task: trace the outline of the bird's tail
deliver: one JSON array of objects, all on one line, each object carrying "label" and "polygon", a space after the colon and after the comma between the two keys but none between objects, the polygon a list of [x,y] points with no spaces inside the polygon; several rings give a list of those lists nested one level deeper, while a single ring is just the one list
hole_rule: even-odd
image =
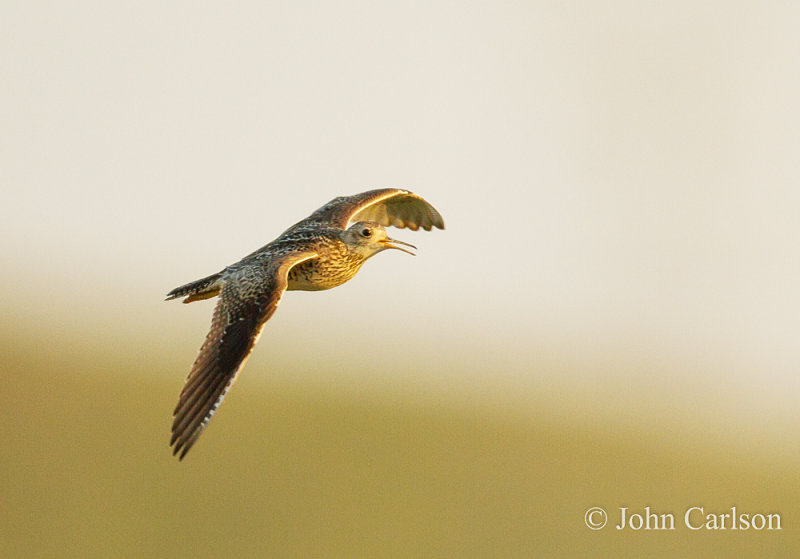
[{"label": "bird's tail", "polygon": [[209,298],[218,295],[222,288],[224,283],[222,279],[222,272],[217,273],[209,276],[181,286],[174,289],[167,294],[166,300],[171,300],[186,296],[188,297],[182,302],[188,303]]}]

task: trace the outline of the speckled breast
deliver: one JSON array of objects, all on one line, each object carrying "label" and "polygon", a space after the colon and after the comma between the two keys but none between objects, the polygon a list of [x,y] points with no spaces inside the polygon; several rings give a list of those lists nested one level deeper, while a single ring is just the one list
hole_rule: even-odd
[{"label": "speckled breast", "polygon": [[289,270],[287,290],[303,290],[312,291],[329,289],[345,283],[357,273],[364,261],[356,257],[343,246],[334,246],[326,250],[325,254],[299,264]]}]

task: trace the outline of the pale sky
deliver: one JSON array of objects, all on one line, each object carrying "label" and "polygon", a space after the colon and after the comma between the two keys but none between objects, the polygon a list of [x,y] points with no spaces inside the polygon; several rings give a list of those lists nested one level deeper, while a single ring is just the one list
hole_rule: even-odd
[{"label": "pale sky", "polygon": [[232,4],[144,2],[131,4],[10,2],[0,9],[2,31],[0,106],[0,253],[6,272],[3,305],[19,320],[141,343],[151,341],[184,354],[188,367],[204,336],[213,306],[162,303],[166,291],[235,262],[335,196],[386,186],[402,186],[423,195],[443,213],[447,231],[391,233],[420,247],[416,258],[384,253],[370,262],[353,282],[327,293],[289,293],[269,325],[248,368],[292,367],[282,347],[298,347],[298,331],[310,332],[302,360],[306,373],[322,353],[353,357],[355,382],[418,383],[422,386],[495,388],[516,397],[562,395],[606,400],[609,413],[628,404],[620,395],[631,389],[638,409],[704,408],[735,414],[745,423],[756,414],[795,426],[799,368],[800,106],[800,9],[794,3],[694,2],[399,3],[343,2],[315,4],[247,2]]}]

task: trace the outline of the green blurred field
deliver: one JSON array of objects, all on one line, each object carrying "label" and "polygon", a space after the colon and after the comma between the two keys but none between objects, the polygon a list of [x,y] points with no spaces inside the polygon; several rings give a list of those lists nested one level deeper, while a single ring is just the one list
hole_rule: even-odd
[{"label": "green blurred field", "polygon": [[[200,442],[181,464],[171,456],[167,444],[171,410],[184,373],[175,357],[117,352],[106,345],[71,347],[23,336],[3,339],[2,514],[0,557],[611,557],[800,557],[797,511],[800,489],[796,474],[772,461],[695,444],[667,445],[644,432],[611,433],[561,424],[532,408],[527,415],[419,403],[390,395],[377,399],[277,383],[265,387],[242,380]],[[584,527],[583,514],[589,506],[647,506],[679,513],[695,503],[711,508],[769,509],[783,513],[783,532],[618,532],[609,527],[596,533]],[[176,368],[175,378],[163,381],[137,370]]]}]

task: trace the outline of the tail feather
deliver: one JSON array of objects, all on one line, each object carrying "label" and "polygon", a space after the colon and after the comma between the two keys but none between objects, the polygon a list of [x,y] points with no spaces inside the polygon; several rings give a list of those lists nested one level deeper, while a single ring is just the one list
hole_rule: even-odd
[{"label": "tail feather", "polygon": [[182,302],[188,303],[209,298],[218,295],[222,287],[222,271],[212,275],[181,286],[174,289],[167,294],[166,300],[173,300],[184,296],[188,297]]}]

